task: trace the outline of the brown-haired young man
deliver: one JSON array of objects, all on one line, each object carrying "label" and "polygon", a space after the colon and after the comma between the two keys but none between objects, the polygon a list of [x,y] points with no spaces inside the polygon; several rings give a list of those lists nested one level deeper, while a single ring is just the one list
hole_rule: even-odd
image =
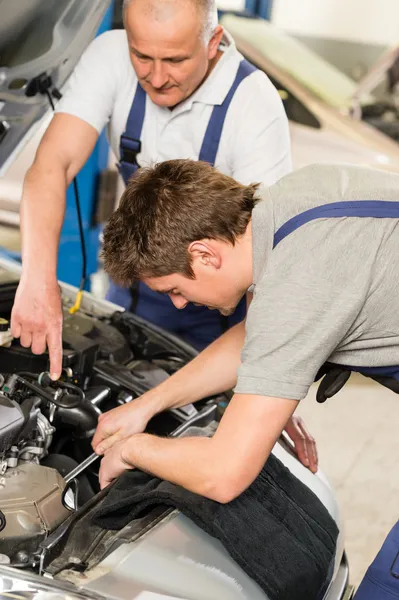
[{"label": "brown-haired young man", "polygon": [[[173,376],[137,400],[102,415],[92,444],[96,452],[104,455],[99,473],[102,488],[127,469],[136,467],[219,502],[229,502],[245,490],[257,476],[284,427],[322,368],[331,375],[337,367],[342,372],[355,370],[374,378],[399,393],[399,176],[352,166],[314,165],[289,174],[272,187],[243,186],[202,162],[170,161],[143,171],[129,184],[118,211],[113,216],[105,233],[104,255],[106,267],[114,278],[125,283],[136,277],[145,281],[152,289],[168,294],[175,306],[183,309],[189,301],[207,305],[229,314],[250,287],[255,292],[245,323],[236,325]],[[213,438],[163,439],[142,432],[151,416],[168,408],[180,406],[235,386],[235,393]],[[399,551],[399,523],[394,527],[356,597],[360,600],[398,598],[399,582],[392,569]]]},{"label": "brown-haired young man", "polygon": [[[399,380],[399,224],[399,176],[352,166],[315,165],[289,174],[272,187],[244,186],[202,162],[175,160],[141,171],[128,185],[120,205],[105,231],[104,258],[107,270],[115,280],[125,283],[137,278],[146,282],[152,289],[168,295],[177,308],[183,309],[190,302],[206,305],[228,315],[250,288],[255,290],[246,321],[235,326],[174,376],[132,403],[102,415],[93,442],[96,452],[105,454],[101,469],[101,485],[106,485],[124,469],[133,465],[224,503],[239,494],[254,480],[284,427],[326,361],[375,376],[391,374]],[[183,405],[235,386],[235,393],[213,439],[162,439],[142,433],[150,417],[164,409]]]}]

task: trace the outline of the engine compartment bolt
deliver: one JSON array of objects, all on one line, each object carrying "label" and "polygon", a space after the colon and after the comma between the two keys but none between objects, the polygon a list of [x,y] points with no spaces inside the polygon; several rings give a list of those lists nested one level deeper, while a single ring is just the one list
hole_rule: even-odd
[{"label": "engine compartment bolt", "polygon": [[25,564],[29,562],[29,555],[26,551],[22,551],[22,550],[16,553],[16,560],[18,563]]}]

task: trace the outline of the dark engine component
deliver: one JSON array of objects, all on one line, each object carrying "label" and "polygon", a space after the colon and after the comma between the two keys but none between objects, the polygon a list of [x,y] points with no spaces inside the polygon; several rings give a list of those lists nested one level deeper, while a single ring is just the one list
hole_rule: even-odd
[{"label": "dark engine component", "polygon": [[18,286],[19,280],[18,276],[12,274],[5,270],[0,267],[0,316],[4,316],[8,315],[11,311],[14,300],[15,294]]},{"label": "dark engine component", "polygon": [[[65,311],[64,316],[63,339],[63,367],[72,369],[75,381],[82,385],[91,374],[94,365],[97,358],[106,358],[114,362],[122,363],[132,359],[133,354],[123,334],[111,325],[83,314],[76,314],[72,315]],[[13,373],[24,371],[38,373],[48,370],[49,366],[48,353],[41,355],[33,355],[29,349],[23,348],[16,339],[9,348],[0,348],[0,362],[2,372]]]},{"label": "dark engine component", "polygon": [[91,440],[94,434],[97,424],[99,413],[90,401],[83,399],[78,407],[70,408],[58,408],[55,414],[54,423],[56,427],[59,426],[72,429],[74,438]]},{"label": "dark engine component", "polygon": [[[80,507],[99,492],[98,472],[99,461],[83,464],[92,453],[91,442],[100,413],[125,403],[131,402],[166,379],[196,356],[197,352],[178,338],[128,313],[117,312],[105,317],[94,317],[82,312],[73,315],[65,310],[63,333],[63,372],[59,381],[52,383],[48,371],[49,365],[48,354],[35,355],[14,339],[9,347],[0,346],[0,552],[7,555],[14,566],[34,566],[39,545],[49,536],[58,534],[58,525],[64,522],[69,513],[63,504],[65,489],[65,476],[76,470],[72,478],[75,506]],[[191,405],[156,415],[148,424],[146,431],[158,435],[180,435],[187,426],[194,424],[201,428],[216,420],[217,402],[225,397],[216,399],[205,398],[195,407]],[[18,278],[0,268],[0,317],[9,321]],[[28,559],[29,565],[21,559],[22,554]]]},{"label": "dark engine component", "polygon": [[93,383],[96,385],[105,385],[117,392],[121,387],[126,391],[130,392],[135,396],[139,396],[168,378],[168,373],[160,367],[148,361],[142,360],[136,360],[131,362],[126,365],[115,364],[108,361],[103,361],[99,360],[96,364],[93,371]]},{"label": "dark engine component", "polygon": [[[65,482],[62,476],[80,464],[70,456],[58,455],[53,449],[58,431],[64,432],[69,440],[78,441],[84,447],[82,451],[88,453],[100,411],[85,395],[83,391],[68,381],[52,382],[46,372],[38,375],[26,372],[6,376],[0,375],[0,506],[3,517],[3,526],[0,538],[0,553],[8,556],[12,564],[18,564],[22,555],[34,554],[40,542],[52,531],[67,518],[69,514],[62,501]],[[82,475],[79,482],[79,500],[82,504],[93,497],[98,489],[92,487],[86,475]],[[89,396],[95,400],[99,395],[106,396],[107,389],[98,388]]]},{"label": "dark engine component", "polygon": [[116,328],[104,321],[90,317],[84,314],[76,314],[72,315],[67,312],[64,316],[63,335],[64,347],[72,350],[76,348],[78,351],[81,338],[84,338],[97,345],[98,349],[98,358],[106,358],[119,363],[123,363],[132,358],[133,354],[123,334],[119,332]]}]

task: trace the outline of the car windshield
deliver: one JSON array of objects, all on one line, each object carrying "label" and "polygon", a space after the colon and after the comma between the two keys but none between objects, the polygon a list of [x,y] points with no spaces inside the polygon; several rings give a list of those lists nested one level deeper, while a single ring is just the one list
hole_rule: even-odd
[{"label": "car windshield", "polygon": [[[223,19],[222,23],[233,36],[237,36],[250,45],[279,68],[289,74],[319,98],[331,106],[337,108],[349,106],[352,98],[357,90],[358,84],[347,75],[315,53],[304,44],[290,36],[266,21],[226,15]],[[371,101],[369,96],[366,101]]]}]

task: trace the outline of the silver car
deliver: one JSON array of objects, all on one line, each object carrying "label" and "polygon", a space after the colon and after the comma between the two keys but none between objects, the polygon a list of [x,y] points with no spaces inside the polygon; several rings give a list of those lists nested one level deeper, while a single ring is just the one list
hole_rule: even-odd
[{"label": "silver car", "polygon": [[[100,412],[130,401],[178,369],[195,355],[195,351],[179,340],[129,313],[119,312],[118,307],[85,293],[81,310],[73,316],[67,310],[73,305],[77,289],[61,283],[64,308],[64,359],[73,400],[84,389],[85,401],[77,407],[62,408],[71,398],[71,393],[45,383],[35,375],[46,369],[48,357],[33,355],[8,338],[4,320],[0,324],[0,599],[53,600],[105,599],[124,600],[184,599],[189,600],[268,600],[264,592],[230,556],[220,542],[206,533],[178,511],[160,507],[130,522],[120,531],[100,531],[92,526],[90,516],[105,494],[98,487],[98,462],[90,459],[90,441]],[[348,600],[351,592],[348,582],[348,567],[344,550],[344,532],[338,505],[334,493],[321,471],[315,476],[300,463],[283,438],[272,451],[294,475],[317,495],[339,527],[332,582],[323,600]],[[149,424],[150,431],[159,435],[211,434],[217,426],[218,403],[226,398],[222,395],[156,416]],[[8,319],[20,271],[20,265],[0,258],[0,317]]]}]

